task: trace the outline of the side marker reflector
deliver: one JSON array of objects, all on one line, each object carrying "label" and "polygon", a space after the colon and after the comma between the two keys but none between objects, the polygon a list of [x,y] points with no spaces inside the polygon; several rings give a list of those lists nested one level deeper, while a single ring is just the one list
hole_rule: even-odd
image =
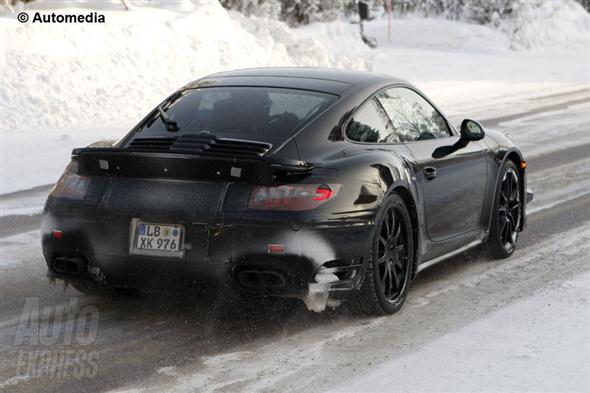
[{"label": "side marker reflector", "polygon": [[525,161],[521,161],[520,165],[521,169],[526,169],[527,165]]},{"label": "side marker reflector", "polygon": [[285,245],[281,244],[269,244],[267,248],[269,254],[270,253],[271,254],[284,253],[286,249]]}]

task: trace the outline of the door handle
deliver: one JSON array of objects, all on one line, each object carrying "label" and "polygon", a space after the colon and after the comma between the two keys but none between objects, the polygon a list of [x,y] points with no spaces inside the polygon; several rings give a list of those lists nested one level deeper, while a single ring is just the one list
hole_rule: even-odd
[{"label": "door handle", "polygon": [[431,180],[435,178],[436,178],[437,174],[436,168],[432,167],[425,167],[423,170],[424,175],[426,179],[427,180]]}]

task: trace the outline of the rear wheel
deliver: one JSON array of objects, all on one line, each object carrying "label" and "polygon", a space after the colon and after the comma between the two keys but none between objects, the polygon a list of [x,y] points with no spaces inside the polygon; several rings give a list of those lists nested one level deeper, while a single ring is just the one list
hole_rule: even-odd
[{"label": "rear wheel", "polygon": [[395,314],[403,305],[406,298],[412,272],[414,249],[412,238],[412,227],[409,212],[402,198],[398,194],[393,194],[387,198],[377,219],[371,253],[371,260],[368,264],[367,270],[361,289],[361,309],[367,313],[380,315]]},{"label": "rear wheel", "polygon": [[522,217],[522,202],[520,182],[520,178],[515,164],[508,159],[504,164],[501,170],[495,198],[489,237],[487,243],[488,254],[492,257],[498,259],[509,257],[513,252],[516,246]]}]

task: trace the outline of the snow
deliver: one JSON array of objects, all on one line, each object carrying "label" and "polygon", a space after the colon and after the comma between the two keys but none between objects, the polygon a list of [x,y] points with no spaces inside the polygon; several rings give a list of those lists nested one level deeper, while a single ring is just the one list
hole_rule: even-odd
[{"label": "snow", "polygon": [[559,204],[584,196],[590,197],[590,159],[586,159],[538,171],[532,171],[527,180],[528,187],[533,189],[535,193],[534,199],[527,207],[527,214],[531,215],[543,210],[549,209]]},{"label": "snow", "polygon": [[16,132],[6,132],[2,134],[2,148],[1,167],[2,177],[0,185],[0,194],[10,193],[56,182],[70,159],[70,155],[73,148],[86,146],[98,140],[118,138],[128,131],[123,127],[102,129],[98,127],[85,130],[80,128],[76,129],[37,130],[20,133]]},{"label": "snow", "polygon": [[49,191],[49,187],[41,187],[22,193],[16,193],[0,195],[0,217],[15,215],[33,215],[41,213]]},{"label": "snow", "polygon": [[358,377],[335,388],[333,392],[390,392],[394,386],[396,391],[411,392],[526,392],[555,391],[582,392],[590,389],[588,370],[590,365],[590,331],[587,324],[590,319],[590,273],[586,272],[564,282],[555,282],[543,291],[500,310],[457,331],[430,343],[410,354],[389,360]]},{"label": "snow", "polygon": [[[564,41],[548,41],[545,48],[540,43],[530,50],[513,50],[514,39],[498,30],[490,27],[440,19],[424,19],[412,18],[393,20],[392,25],[391,42],[387,36],[387,20],[381,20],[368,24],[366,28],[367,35],[375,37],[380,45],[369,63],[372,71],[391,74],[410,81],[420,88],[448,115],[466,117],[473,114],[478,114],[484,109],[494,108],[499,104],[520,105],[524,99],[584,88],[590,86],[590,15],[582,11],[579,18],[586,21],[584,28],[564,20],[560,30]],[[553,47],[558,42],[564,47],[559,52],[545,53],[545,49]],[[570,35],[586,38],[569,42]]]},{"label": "snow", "polygon": [[[590,16],[572,0],[559,2],[560,7],[546,3],[541,7],[525,7],[518,32],[506,22],[498,28],[441,19],[393,18],[391,42],[387,38],[387,20],[381,17],[365,25],[366,34],[377,38],[380,47],[373,51],[359,40],[358,26],[343,20],[292,28],[279,21],[243,15],[225,10],[214,0],[192,1],[132,1],[131,11],[123,11],[120,1],[37,1],[16,7],[29,12],[87,13],[92,10],[105,14],[105,24],[22,24],[9,12],[0,17],[0,86],[1,172],[0,195],[55,182],[68,161],[70,150],[98,140],[118,138],[128,130],[150,109],[173,91],[188,82],[216,71],[255,66],[316,66],[371,70],[400,77],[416,84],[454,121],[467,117],[483,119],[494,117],[522,108],[541,96],[583,89],[590,87]],[[589,90],[581,95],[590,96]]]},{"label": "snow", "polygon": [[320,312],[324,311],[328,306],[332,308],[336,308],[340,305],[340,301],[333,299],[329,298],[329,291],[330,285],[326,282],[320,282],[318,283],[313,283],[309,284],[308,292],[302,299],[306,306],[309,311]]},{"label": "snow", "polygon": [[[344,55],[334,56],[314,38],[304,38],[281,22],[244,17],[237,13],[228,13],[216,0],[194,2],[192,11],[164,7],[134,6],[131,11],[115,10],[104,10],[106,24],[21,24],[11,14],[1,18],[2,34],[2,67],[5,71],[1,81],[3,117],[2,122],[3,129],[16,131],[85,125],[90,126],[123,122],[128,129],[150,109],[173,91],[189,82],[213,72],[242,67],[286,65],[364,68],[363,60]],[[87,9],[75,8],[60,8],[61,13],[88,13]],[[43,8],[55,9],[52,3],[46,2]],[[35,1],[30,7],[38,7]]]},{"label": "snow", "polygon": [[30,248],[31,244],[40,245],[40,231],[38,230],[33,231],[6,237],[0,239],[0,271],[9,268],[14,268],[19,266],[26,261],[27,257],[18,253],[24,248]]},{"label": "snow", "polygon": [[501,22],[500,29],[505,32],[512,39],[511,47],[518,49],[533,49],[538,51],[554,53],[579,50],[585,48],[587,55],[590,44],[590,36],[587,32],[590,28],[590,15],[584,11],[582,5],[575,1],[563,1],[554,1],[524,2],[520,5],[517,19],[506,19]]},{"label": "snow", "polygon": [[[549,151],[557,150],[580,145],[590,143],[590,135],[587,130],[590,125],[590,101],[582,104],[573,105],[567,108],[553,111],[546,111],[540,114],[531,115],[500,123],[498,129],[507,130],[522,150],[526,157],[538,156]],[[560,126],[555,126],[557,121]]]}]

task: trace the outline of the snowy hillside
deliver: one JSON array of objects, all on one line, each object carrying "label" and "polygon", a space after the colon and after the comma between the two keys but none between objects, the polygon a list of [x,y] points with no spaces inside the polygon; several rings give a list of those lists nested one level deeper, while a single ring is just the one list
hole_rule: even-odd
[{"label": "snowy hillside", "polygon": [[[245,16],[224,10],[215,0],[194,2],[136,2],[131,11],[124,11],[119,2],[34,2],[29,6],[47,13],[57,10],[63,13],[83,13],[101,8],[106,18],[105,24],[20,24],[12,13],[0,18],[2,75],[2,126],[9,130],[18,130],[118,123],[130,127],[139,117],[172,91],[188,82],[215,71],[252,66],[316,66],[367,69],[393,74],[418,82],[447,80],[448,71],[456,68],[452,56],[442,63],[426,51],[450,52],[454,55],[501,54],[515,55],[513,48],[531,47],[537,52],[557,48],[580,54],[590,48],[590,17],[576,2],[563,2],[531,10],[518,31],[510,34],[489,27],[437,19],[393,19],[391,41],[387,40],[387,21],[380,18],[368,24],[367,32],[378,39],[380,47],[372,52],[359,40],[358,26],[344,21],[317,23],[296,30],[278,21]],[[465,71],[467,67],[486,60],[473,55],[467,61],[463,56],[458,72],[464,76],[479,73],[481,69]],[[556,64],[545,70],[549,73],[572,70]],[[580,79],[580,67],[564,79]],[[521,56],[516,62],[528,63],[528,56]],[[161,5],[156,8],[139,4]],[[502,26],[502,30],[511,30],[510,26]],[[518,77],[531,75],[527,71]],[[86,8],[68,8],[72,5]]]},{"label": "snowy hillside", "polygon": [[[5,71],[1,83],[3,112],[2,125],[8,129],[35,129],[41,127],[62,127],[72,125],[90,125],[135,120],[172,91],[193,80],[212,72],[232,68],[286,65],[364,68],[364,61],[359,57],[334,56],[314,38],[303,39],[281,22],[248,20],[238,15],[231,15],[214,0],[189,5],[192,10],[143,7],[134,7],[131,11],[115,10],[105,11],[106,23],[93,25],[21,24],[12,16],[1,17],[2,31],[2,67]],[[85,9],[66,8],[59,11],[66,13],[88,13]]]}]

